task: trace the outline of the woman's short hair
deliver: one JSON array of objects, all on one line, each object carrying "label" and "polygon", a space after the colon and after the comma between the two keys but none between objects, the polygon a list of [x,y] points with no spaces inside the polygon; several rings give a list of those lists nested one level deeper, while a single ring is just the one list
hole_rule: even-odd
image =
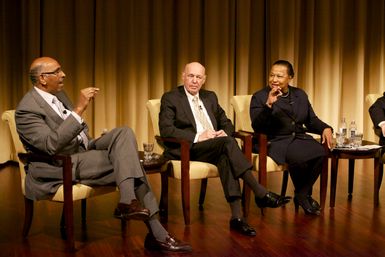
[{"label": "woman's short hair", "polygon": [[291,76],[292,79],[294,76],[294,70],[292,65],[289,61],[283,60],[278,60],[274,62],[273,65],[281,65],[286,67],[287,68],[287,72],[289,76]]}]

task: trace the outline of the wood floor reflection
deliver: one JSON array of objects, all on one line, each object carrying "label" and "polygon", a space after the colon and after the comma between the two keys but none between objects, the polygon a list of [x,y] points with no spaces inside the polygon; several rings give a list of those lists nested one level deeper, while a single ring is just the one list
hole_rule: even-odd
[{"label": "wood floor reflection", "polygon": [[[347,201],[347,160],[341,160],[338,174],[336,205],[333,209],[329,208],[329,189],[326,203],[327,207],[321,217],[306,216],[303,211],[295,212],[293,203],[289,203],[286,207],[278,209],[268,209],[263,217],[254,203],[252,203],[249,222],[257,231],[257,236],[252,238],[239,235],[229,231],[230,209],[225,201],[219,179],[210,179],[206,198],[204,211],[199,211],[197,207],[199,185],[197,181],[192,182],[191,226],[184,226],[181,209],[179,181],[170,180],[169,211],[169,222],[165,225],[170,232],[179,238],[191,243],[194,251],[190,254],[162,254],[145,250],[143,246],[144,238],[147,232],[145,225],[138,221],[131,221],[122,233],[119,220],[113,218],[112,214],[118,199],[116,192],[88,200],[87,227],[82,229],[80,221],[80,203],[75,203],[75,235],[77,252],[73,253],[64,252],[64,243],[60,236],[59,225],[62,205],[57,203],[42,201],[35,203],[35,212],[30,233],[27,239],[23,240],[21,236],[24,214],[19,175],[17,166],[13,164],[1,165],[0,170],[0,256],[67,256],[91,257],[152,256],[238,256],[242,257],[251,256],[385,256],[385,205],[384,188],[380,193],[380,206],[373,209],[373,162],[369,160],[356,160],[356,167],[353,196],[351,201]],[[273,173],[268,176],[270,190],[280,192],[281,173]],[[148,176],[155,193],[159,198],[160,178],[158,173]],[[314,190],[314,195],[318,200],[318,181]],[[289,183],[288,194],[293,195],[293,187]]]}]

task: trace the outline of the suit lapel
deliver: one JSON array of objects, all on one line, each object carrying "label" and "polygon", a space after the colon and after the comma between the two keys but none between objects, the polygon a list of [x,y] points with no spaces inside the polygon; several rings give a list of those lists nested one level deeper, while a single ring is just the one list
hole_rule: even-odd
[{"label": "suit lapel", "polygon": [[73,110],[73,106],[71,102],[68,97],[64,91],[61,91],[56,94],[56,95],[58,99],[62,102],[66,109],[70,110],[71,111]]},{"label": "suit lapel", "polygon": [[33,97],[37,103],[47,114],[50,118],[54,120],[57,124],[61,124],[63,121],[63,120],[52,108],[44,99],[34,88],[31,92]]},{"label": "suit lapel", "polygon": [[197,129],[197,127],[195,121],[190,104],[189,103],[187,96],[184,90],[184,86],[181,86],[179,89],[179,94],[182,96],[178,99],[181,99],[181,104],[182,108],[185,112],[189,120],[195,129],[196,131]]}]

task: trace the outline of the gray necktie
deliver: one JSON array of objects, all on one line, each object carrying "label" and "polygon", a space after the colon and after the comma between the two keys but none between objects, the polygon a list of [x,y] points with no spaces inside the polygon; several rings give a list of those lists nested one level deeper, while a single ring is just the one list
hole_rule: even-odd
[{"label": "gray necktie", "polygon": [[192,102],[193,102],[194,112],[195,116],[201,124],[205,130],[209,129],[213,129],[204,112],[202,107],[200,106],[198,97],[196,96],[194,96]]}]

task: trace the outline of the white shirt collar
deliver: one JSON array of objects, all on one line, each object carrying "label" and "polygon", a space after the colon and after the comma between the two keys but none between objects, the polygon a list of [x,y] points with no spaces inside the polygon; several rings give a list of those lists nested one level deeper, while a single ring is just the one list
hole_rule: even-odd
[{"label": "white shirt collar", "polygon": [[198,97],[198,100],[200,100],[199,96],[199,92],[194,96],[187,91],[185,87],[184,88],[185,92],[190,103],[192,103],[193,98],[196,96]]},{"label": "white shirt collar", "polygon": [[44,91],[35,86],[36,87],[34,87],[36,91],[40,94],[47,103],[52,106],[52,102],[53,98],[57,97],[55,96],[54,95]]}]

